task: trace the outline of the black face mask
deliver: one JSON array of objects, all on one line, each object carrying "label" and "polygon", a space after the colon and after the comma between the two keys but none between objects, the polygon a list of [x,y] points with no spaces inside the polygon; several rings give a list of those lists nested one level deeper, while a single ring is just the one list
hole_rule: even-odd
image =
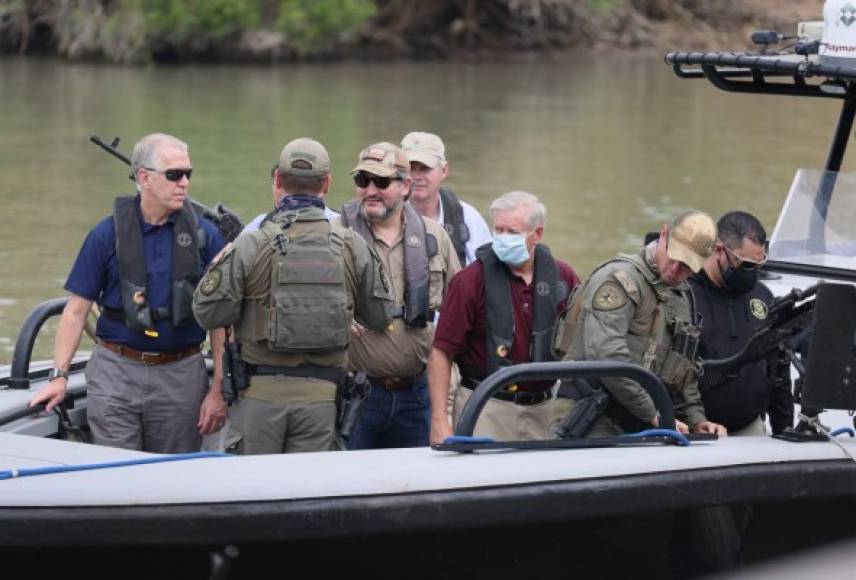
[{"label": "black face mask", "polygon": [[720,270],[724,286],[728,290],[738,294],[744,294],[754,288],[758,281],[759,273],[758,269],[748,270],[739,269],[729,266],[724,271]]}]

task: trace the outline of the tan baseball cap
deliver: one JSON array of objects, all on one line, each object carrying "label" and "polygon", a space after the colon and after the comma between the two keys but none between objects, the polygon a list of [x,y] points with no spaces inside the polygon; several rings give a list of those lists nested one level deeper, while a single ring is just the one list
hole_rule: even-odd
[{"label": "tan baseball cap", "polygon": [[401,147],[408,157],[410,162],[418,162],[423,164],[430,168],[434,168],[445,164],[446,162],[444,145],[441,139],[435,134],[424,132],[411,132],[402,139]]},{"label": "tan baseball cap", "polygon": [[714,220],[706,213],[694,210],[690,210],[679,215],[674,219],[669,229],[669,236],[667,254],[670,259],[681,261],[688,266],[695,272],[700,271],[706,258],[711,255],[717,235],[717,230]]},{"label": "tan baseball cap", "polygon": [[394,144],[387,142],[381,142],[369,146],[360,153],[356,167],[352,170],[351,174],[363,171],[382,177],[391,177],[397,175],[409,175],[410,171],[409,160],[402,150]]},{"label": "tan baseball cap", "polygon": [[328,153],[322,144],[310,138],[298,138],[288,143],[282,150],[278,164],[279,169],[283,172],[292,175],[318,177],[325,176],[330,173],[330,159]]}]

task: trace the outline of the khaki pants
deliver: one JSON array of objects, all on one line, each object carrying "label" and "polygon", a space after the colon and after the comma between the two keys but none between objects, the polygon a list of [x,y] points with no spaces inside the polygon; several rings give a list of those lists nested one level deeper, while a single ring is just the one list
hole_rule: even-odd
[{"label": "khaki pants", "polygon": [[[542,403],[535,405],[519,405],[512,402],[490,398],[480,414],[473,435],[489,437],[502,441],[525,440],[545,440],[551,438],[550,429],[554,416],[554,410],[555,398],[549,399]],[[465,387],[457,389],[454,408],[454,424],[457,425],[462,409],[474,391]]]},{"label": "khaki pants", "polygon": [[338,446],[335,426],[336,414],[335,394],[336,386],[332,383],[318,379],[278,376],[254,376],[248,389],[244,391],[230,409],[230,422],[232,427],[241,437],[236,450],[242,454],[272,454],[336,450]]},{"label": "khaki pants", "polygon": [[728,436],[763,436],[767,435],[766,425],[763,419],[759,416],[751,423],[742,429],[735,431],[729,431]]}]

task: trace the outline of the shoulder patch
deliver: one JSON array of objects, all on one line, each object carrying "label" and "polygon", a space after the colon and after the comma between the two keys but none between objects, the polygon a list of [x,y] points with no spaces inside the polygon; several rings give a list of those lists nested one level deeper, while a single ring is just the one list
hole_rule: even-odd
[{"label": "shoulder patch", "polygon": [[214,293],[220,286],[222,279],[222,272],[216,267],[209,270],[200,282],[199,285],[199,290],[201,294],[208,296]]},{"label": "shoulder patch", "polygon": [[593,298],[592,303],[593,308],[597,310],[614,310],[623,307],[628,301],[628,296],[624,287],[616,281],[608,280],[602,284],[596,291]]}]

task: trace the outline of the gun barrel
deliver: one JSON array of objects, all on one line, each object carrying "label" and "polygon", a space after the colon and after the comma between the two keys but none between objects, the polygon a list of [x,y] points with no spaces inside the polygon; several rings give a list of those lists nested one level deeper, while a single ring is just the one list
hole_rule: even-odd
[{"label": "gun barrel", "polygon": [[131,160],[117,149],[113,146],[105,142],[97,135],[94,134],[90,136],[90,141],[94,143],[106,151],[119,159],[129,166],[131,165]]}]

